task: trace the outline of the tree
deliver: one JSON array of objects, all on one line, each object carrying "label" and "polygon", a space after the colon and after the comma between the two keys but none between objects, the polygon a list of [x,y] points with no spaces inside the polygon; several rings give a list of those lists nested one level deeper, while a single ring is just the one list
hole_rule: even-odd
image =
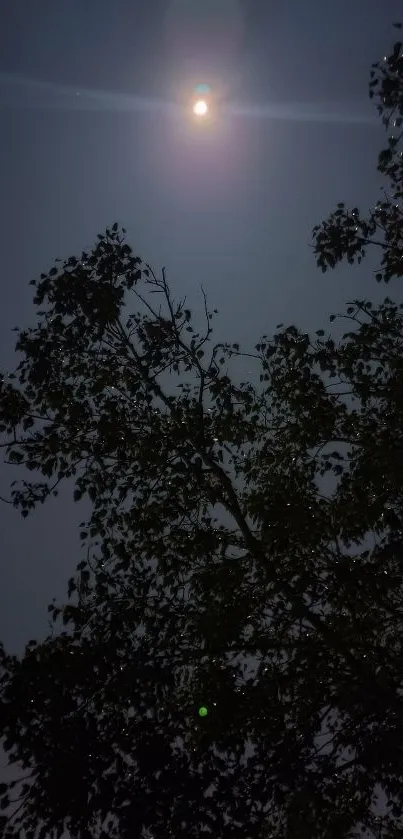
[{"label": "tree", "polygon": [[[197,330],[185,301],[174,301],[163,269],[159,277],[133,253],[116,223],[89,253],[58,264],[34,283],[39,322],[34,329],[19,330],[16,349],[23,357],[15,372],[3,377],[0,398],[0,429],[8,462],[37,474],[12,485],[12,501],[24,517],[57,491],[62,480],[72,480],[75,499],[90,498],[92,515],[80,526],[84,556],[69,584],[67,604],[49,606],[55,629],[43,643],[30,642],[21,660],[2,651],[2,729],[9,758],[25,770],[28,778],[2,790],[5,812],[16,794],[4,836],[35,835],[61,836],[65,828],[76,839],[215,835],[231,839],[348,839],[364,826],[380,839],[397,839],[403,828],[402,570],[403,432],[403,305],[354,300],[343,315],[352,327],[338,342],[321,329],[312,337],[294,327],[279,326],[271,339],[264,335],[250,355],[256,364],[256,383],[236,380],[240,346],[212,342],[212,314],[204,300],[205,328]],[[317,261],[326,269],[343,257],[360,258],[374,232],[356,223],[365,240],[351,244],[351,214],[344,210],[314,232]],[[395,209],[383,210],[382,280],[399,275],[400,199],[394,194]],[[401,109],[403,98],[401,45],[376,69],[372,89],[384,98],[386,88]],[[396,191],[402,183],[402,169],[384,170]],[[386,798],[381,818],[373,812],[378,794]]]},{"label": "tree", "polygon": [[[403,277],[403,239],[402,220],[403,174],[402,128],[403,124],[403,71],[402,42],[396,41],[389,56],[372,66],[369,89],[370,97],[377,98],[377,110],[388,133],[387,148],[381,151],[378,158],[378,170],[386,179],[389,188],[384,190],[384,200],[376,202],[374,209],[369,211],[369,215],[364,218],[357,207],[349,209],[341,202],[327,220],[314,228],[315,253],[317,261],[323,272],[334,267],[345,258],[349,264],[361,263],[369,247],[381,249],[381,261],[376,276],[377,281],[387,283],[394,277]],[[394,27],[401,29],[402,24],[398,23]]]}]

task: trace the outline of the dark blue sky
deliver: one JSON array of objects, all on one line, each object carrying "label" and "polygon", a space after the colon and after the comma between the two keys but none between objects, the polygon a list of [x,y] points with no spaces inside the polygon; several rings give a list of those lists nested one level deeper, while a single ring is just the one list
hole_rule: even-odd
[{"label": "dark blue sky", "polygon": [[[247,0],[242,4],[227,0],[0,0],[0,171],[2,294],[0,317],[0,365],[14,366],[12,326],[35,324],[30,279],[51,266],[54,257],[66,257],[91,246],[97,233],[116,220],[126,226],[131,245],[158,270],[165,264],[175,292],[197,307],[200,282],[205,286],[211,306],[219,308],[218,335],[250,345],[281,321],[318,329],[350,296],[379,295],[369,263],[358,270],[342,269],[325,277],[316,269],[310,247],[311,229],[341,200],[366,208],[378,198],[380,185],[374,165],[384,136],[368,97],[369,65],[388,51],[395,33],[391,25],[401,13],[401,0]],[[0,597],[0,637],[10,650],[20,650],[26,639],[44,634],[47,627],[46,607],[53,596],[61,596],[79,558],[75,522],[81,518],[67,489],[55,503],[49,504],[25,521],[7,505],[0,506],[2,582]],[[222,99],[222,117],[210,132],[192,125],[180,103],[195,81],[210,80]],[[0,491],[5,495],[10,474],[1,467]],[[230,118],[226,111],[236,102],[240,114]],[[172,112],[163,103],[177,103]],[[305,119],[314,110],[317,120]]]}]

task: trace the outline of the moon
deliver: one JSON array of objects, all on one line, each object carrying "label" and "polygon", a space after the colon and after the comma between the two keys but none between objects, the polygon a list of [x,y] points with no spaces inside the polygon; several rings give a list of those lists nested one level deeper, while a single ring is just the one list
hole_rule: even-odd
[{"label": "moon", "polygon": [[207,116],[209,109],[206,100],[202,99],[199,99],[194,103],[193,108],[193,113],[198,117],[203,117]]}]

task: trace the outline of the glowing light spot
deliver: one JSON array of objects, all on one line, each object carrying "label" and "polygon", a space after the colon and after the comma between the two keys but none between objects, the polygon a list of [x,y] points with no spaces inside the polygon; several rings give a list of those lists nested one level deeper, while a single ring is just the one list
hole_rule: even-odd
[{"label": "glowing light spot", "polygon": [[200,717],[206,717],[208,713],[208,711],[206,707],[205,706],[201,706],[198,712]]},{"label": "glowing light spot", "polygon": [[193,107],[193,111],[196,116],[201,117],[206,116],[208,112],[208,106],[206,101],[201,99],[196,101]]}]

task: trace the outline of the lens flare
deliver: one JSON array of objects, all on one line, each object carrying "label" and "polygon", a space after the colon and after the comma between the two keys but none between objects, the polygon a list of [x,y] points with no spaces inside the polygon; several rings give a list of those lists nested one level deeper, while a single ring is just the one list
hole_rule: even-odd
[{"label": "lens flare", "polygon": [[210,93],[211,89],[210,90],[210,85],[205,83],[198,83],[195,88],[195,92],[200,95],[207,95]]}]

